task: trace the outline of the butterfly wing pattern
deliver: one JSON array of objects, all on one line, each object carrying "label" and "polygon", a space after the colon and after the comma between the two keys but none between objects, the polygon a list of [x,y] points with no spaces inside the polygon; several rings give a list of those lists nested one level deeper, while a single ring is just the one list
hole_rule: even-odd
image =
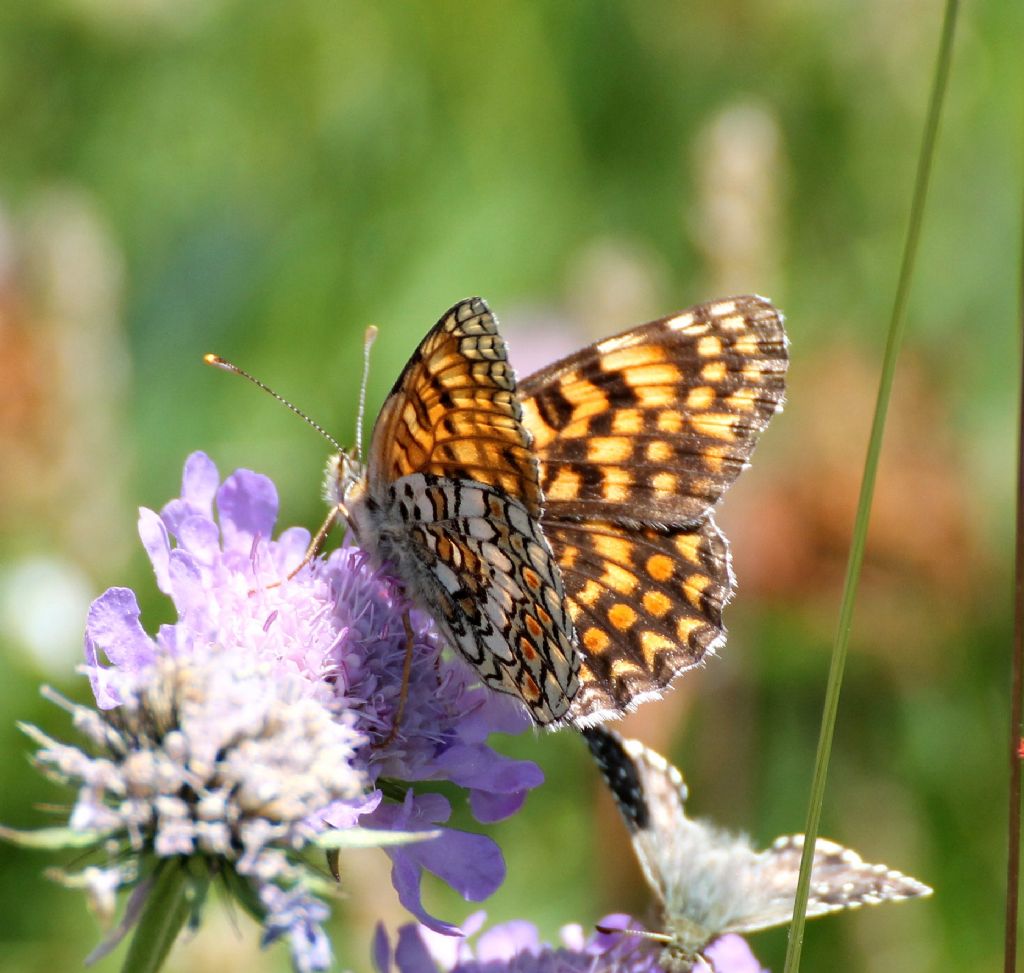
[{"label": "butterfly wing pattern", "polygon": [[455,305],[426,336],[389,394],[374,428],[366,471],[349,475],[339,490],[354,535],[378,566],[387,564],[399,579],[409,599],[433,616],[445,636],[478,670],[486,686],[521,698],[538,724],[554,723],[564,716],[578,688],[575,630],[566,608],[561,574],[539,523],[541,497],[537,461],[522,419],[514,376],[493,317],[484,302],[474,298]]},{"label": "butterfly wing pattern", "polygon": [[388,564],[413,602],[430,613],[451,643],[477,668],[487,686],[520,697],[538,725],[572,722],[582,727],[622,713],[653,696],[724,641],[721,613],[734,588],[728,548],[710,509],[747,463],[760,433],[781,404],[787,358],[781,315],[764,298],[739,297],[693,308],[594,344],[516,384],[494,316],[479,297],[460,301],[428,333],[396,382],[376,422],[365,472],[346,457],[335,458],[328,473],[328,494],[340,504],[357,539],[378,565]]},{"label": "butterfly wing pattern", "polygon": [[[625,740],[601,727],[584,730],[591,751],[614,796],[631,836],[634,848],[650,886],[660,901],[665,927],[663,965],[674,970],[689,971],[707,944],[725,933],[746,933],[786,924],[792,916],[804,836],[779,837],[766,851],[756,851],[747,840],[685,814],[687,789],[679,771],[658,754],[635,740]],[[929,895],[931,888],[884,865],[866,863],[852,850],[820,838],[816,841],[807,914],[811,917],[870,904]]]},{"label": "butterfly wing pattern", "polygon": [[704,304],[598,342],[526,378],[519,387],[525,425],[532,434],[545,500],[543,526],[557,557],[583,657],[579,691],[569,715],[583,727],[627,711],[662,691],[676,675],[696,665],[725,641],[722,612],[734,589],[728,545],[713,519],[712,508],[747,464],[762,430],[782,404],[788,356],[782,316],[765,298],[746,296]]}]

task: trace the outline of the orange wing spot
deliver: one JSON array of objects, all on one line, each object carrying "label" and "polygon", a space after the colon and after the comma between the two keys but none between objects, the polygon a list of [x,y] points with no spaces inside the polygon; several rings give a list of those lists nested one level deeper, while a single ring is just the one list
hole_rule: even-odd
[{"label": "orange wing spot", "polygon": [[541,605],[537,604],[534,609],[542,625],[548,628],[550,628],[552,624],[552,619],[550,615]]},{"label": "orange wing spot", "polygon": [[593,415],[604,413],[609,407],[608,399],[604,391],[587,380],[579,378],[576,373],[570,373],[562,378],[559,384],[562,395],[574,408],[571,421],[575,422]]},{"label": "orange wing spot", "polygon": [[749,412],[754,410],[759,396],[757,390],[752,388],[741,388],[736,391],[726,399],[726,405],[736,411],[745,412]]},{"label": "orange wing spot", "polygon": [[710,578],[705,575],[697,574],[692,574],[687,577],[682,586],[684,595],[691,604],[700,611],[702,608],[702,597],[707,588],[711,586],[712,582]]},{"label": "orange wing spot", "polygon": [[547,446],[557,438],[557,431],[547,424],[541,417],[535,400],[531,398],[522,403],[523,423],[533,436],[535,449],[541,449]]},{"label": "orange wing spot", "polygon": [[646,459],[651,462],[656,463],[663,463],[668,461],[672,458],[674,451],[671,445],[662,440],[655,440],[648,443],[645,451]]},{"label": "orange wing spot", "polygon": [[669,362],[645,365],[628,369],[623,372],[623,377],[627,385],[633,388],[645,386],[666,385],[678,385],[683,378],[677,366]]},{"label": "orange wing spot", "polygon": [[713,335],[708,335],[699,339],[697,343],[697,352],[699,356],[707,358],[718,358],[722,353],[723,348],[721,339]]},{"label": "orange wing spot", "polygon": [[708,386],[699,386],[691,389],[687,395],[686,402],[686,407],[691,411],[703,412],[710,408],[714,401],[715,395],[714,389]]},{"label": "orange wing spot", "polygon": [[601,558],[623,564],[631,564],[634,547],[631,541],[621,536],[594,534],[593,539],[594,550]]},{"label": "orange wing spot", "polygon": [[564,569],[573,569],[579,554],[579,548],[569,545],[561,549],[559,557],[559,566]]},{"label": "orange wing spot", "polygon": [[446,536],[442,535],[438,538],[437,551],[438,556],[441,561],[449,564],[452,562],[453,546],[450,540]]},{"label": "orange wing spot", "polygon": [[609,562],[605,564],[603,574],[599,583],[622,595],[628,596],[632,595],[638,584],[638,578],[631,572],[618,565]]},{"label": "orange wing spot", "polygon": [[631,471],[618,467],[608,467],[603,470],[602,495],[607,502],[628,502],[630,495],[630,489],[633,485],[634,479]]},{"label": "orange wing spot", "polygon": [[644,630],[640,636],[641,647],[648,667],[653,668],[660,653],[672,650],[674,646],[673,642],[662,634],[649,630]]},{"label": "orange wing spot", "polygon": [[646,386],[640,385],[633,388],[641,407],[652,409],[662,409],[678,403],[679,395],[678,385],[654,385]]},{"label": "orange wing spot", "polygon": [[663,554],[654,554],[647,559],[646,566],[646,570],[650,577],[659,582],[665,582],[672,578],[674,571],[674,563],[671,558]]},{"label": "orange wing spot", "polygon": [[674,540],[674,545],[683,559],[689,563],[700,565],[700,551],[702,539],[699,533],[681,533],[676,536]]},{"label": "orange wing spot", "polygon": [[709,326],[707,322],[702,322],[695,324],[695,319],[692,312],[685,312],[666,320],[665,323],[666,328],[671,331],[678,331],[683,330],[690,334],[699,334],[707,331]]},{"label": "orange wing spot", "polygon": [[661,591],[651,590],[646,592],[643,597],[643,604],[646,611],[653,616],[657,618],[663,617],[672,606],[672,600]]},{"label": "orange wing spot", "polygon": [[709,471],[717,473],[721,473],[724,466],[724,460],[728,457],[729,453],[727,449],[721,446],[711,445],[704,448],[702,455],[702,460]]},{"label": "orange wing spot", "polygon": [[597,653],[603,652],[610,644],[610,640],[607,634],[602,630],[595,627],[590,627],[583,633],[582,640],[583,644],[586,649],[592,652]]},{"label": "orange wing spot", "polygon": [[624,408],[616,411],[612,419],[612,432],[617,435],[632,436],[640,434],[644,428],[644,421],[643,414],[640,410],[631,408]]},{"label": "orange wing spot", "polygon": [[713,385],[722,384],[725,380],[727,373],[727,367],[725,361],[714,361],[703,366],[700,371],[701,379],[706,382]]},{"label": "orange wing spot", "polygon": [[611,674],[613,678],[619,678],[637,672],[640,668],[636,663],[627,658],[617,658],[612,661],[611,670]]},{"label": "orange wing spot", "polygon": [[[647,343],[642,343],[611,351],[604,354],[601,358],[600,363],[602,371],[628,370],[641,366],[646,366],[665,361],[666,357],[666,349],[658,345]],[[632,385],[631,381],[627,375],[626,381]]]},{"label": "orange wing spot", "polygon": [[733,342],[733,351],[742,356],[751,358],[757,356],[760,351],[757,339],[753,334],[748,333],[738,336]]},{"label": "orange wing spot", "polygon": [[535,648],[527,638],[520,638],[520,650],[523,657],[529,662],[534,662],[538,659],[538,654]]},{"label": "orange wing spot", "polygon": [[523,695],[528,702],[536,702],[540,697],[540,690],[538,684],[528,672],[524,677],[523,682]]},{"label": "orange wing spot", "polygon": [[753,384],[760,384],[762,381],[763,371],[760,365],[754,362],[751,362],[743,367],[742,372],[743,379],[747,382]]},{"label": "orange wing spot", "polygon": [[588,580],[577,596],[578,601],[588,607],[592,606],[598,599],[602,592],[602,586],[593,580]]},{"label": "orange wing spot", "polygon": [[590,417],[585,417],[577,421],[572,420],[559,432],[559,439],[588,438],[590,429]]},{"label": "orange wing spot", "polygon": [[540,590],[542,583],[540,576],[531,568],[527,567],[523,571],[523,578],[526,584],[531,590],[535,592]]},{"label": "orange wing spot", "polygon": [[674,410],[667,410],[660,413],[657,417],[657,427],[659,431],[670,434],[678,434],[683,429],[683,418],[682,413]]},{"label": "orange wing spot", "polygon": [[726,413],[706,413],[698,415],[691,416],[691,425],[697,433],[721,440],[731,441],[735,440],[735,417]]},{"label": "orange wing spot", "polygon": [[657,494],[670,496],[675,495],[678,483],[678,479],[676,475],[668,472],[660,472],[653,477],[651,481],[653,487]]},{"label": "orange wing spot", "polygon": [[626,462],[632,457],[633,445],[631,440],[623,435],[614,437],[594,437],[587,442],[587,459],[591,462],[601,464],[614,464]]},{"label": "orange wing spot", "polygon": [[705,623],[700,619],[683,615],[677,622],[677,636],[680,642],[688,644],[693,634],[698,630],[704,627]]},{"label": "orange wing spot", "polygon": [[534,639],[539,640],[543,633],[543,629],[539,622],[532,615],[525,615],[525,624],[530,634]]},{"label": "orange wing spot", "polygon": [[731,302],[731,306],[729,311],[715,312],[729,315],[720,318],[719,323],[719,327],[724,331],[732,331],[737,332],[746,331],[749,327],[747,319],[741,315],[732,314],[731,311],[735,311],[735,304]]},{"label": "orange wing spot", "polygon": [[555,501],[564,501],[576,499],[581,491],[582,479],[579,473],[568,467],[562,467],[558,472],[554,480],[545,492],[548,499]]},{"label": "orange wing spot", "polygon": [[637,616],[635,610],[627,604],[623,603],[615,603],[608,611],[608,618],[612,625],[620,631],[626,631],[635,623]]}]

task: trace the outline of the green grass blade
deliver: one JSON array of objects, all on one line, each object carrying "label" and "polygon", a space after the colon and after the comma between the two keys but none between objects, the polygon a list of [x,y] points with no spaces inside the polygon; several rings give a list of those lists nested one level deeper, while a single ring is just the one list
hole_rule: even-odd
[{"label": "green grass blade", "polygon": [[918,162],[908,228],[893,307],[859,498],[829,674],[805,831],[806,836],[784,968],[785,973],[798,971],[804,931],[814,842],[818,832],[843,675],[847,655],[853,610],[861,569],[883,435],[898,355],[905,331],[906,305],[912,279],[943,105],[948,81],[959,0],[947,0],[931,96]]},{"label": "green grass blade", "polygon": [[[1013,636],[1011,664],[1010,735],[1009,746],[1007,869],[1004,945],[1004,973],[1016,973],[1017,963],[1020,887],[1022,742],[1024,738],[1024,235],[1022,235],[1018,287],[1018,352],[1020,356],[1017,475],[1014,574]],[[1024,232],[1024,211],[1022,211],[1022,228]]]}]

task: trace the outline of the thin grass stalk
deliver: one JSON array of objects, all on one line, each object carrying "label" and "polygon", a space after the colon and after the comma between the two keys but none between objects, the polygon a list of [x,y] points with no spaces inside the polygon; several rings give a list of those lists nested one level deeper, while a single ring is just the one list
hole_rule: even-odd
[{"label": "thin grass stalk", "polygon": [[1018,303],[1018,335],[1020,362],[1019,393],[1019,411],[1015,537],[1013,636],[1011,671],[1007,857],[1007,874],[1004,947],[1004,973],[1015,973],[1017,966],[1020,876],[1021,782],[1022,741],[1024,737],[1024,601],[1024,210],[1022,210],[1022,230]]},{"label": "thin grass stalk", "polygon": [[951,62],[959,0],[947,0],[928,111],[918,161],[908,227],[883,361],[875,410],[869,439],[827,685],[805,830],[806,838],[802,857],[792,924],[790,928],[784,969],[785,973],[797,973],[802,948],[814,845],[818,832],[842,682],[848,650],[853,610],[863,559],[885,423],[889,406],[898,355],[905,333],[907,301],[911,285]]}]

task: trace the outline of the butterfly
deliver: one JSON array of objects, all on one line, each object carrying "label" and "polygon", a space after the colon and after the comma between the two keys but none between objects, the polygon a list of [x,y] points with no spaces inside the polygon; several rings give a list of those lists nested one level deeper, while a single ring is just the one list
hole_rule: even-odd
[{"label": "butterfly", "polygon": [[392,388],[375,423],[365,464],[342,451],[329,462],[325,493],[377,566],[387,564],[412,602],[432,616],[444,636],[475,666],[486,686],[521,699],[538,725],[572,722],[583,726],[621,713],[663,690],[677,673],[693,666],[725,640],[720,614],[734,587],[727,543],[710,511],[746,464],[760,433],[782,402],[787,353],[781,314],[760,297],[738,297],[699,306],[605,339],[539,371],[517,385],[496,320],[480,297],[456,303],[429,331]]},{"label": "butterfly", "polygon": [[[746,837],[728,833],[706,822],[689,818],[685,812],[688,790],[679,771],[658,754],[635,740],[625,740],[599,726],[583,731],[590,749],[612,792],[631,835],[633,847],[646,878],[661,906],[665,932],[643,934],[662,943],[661,966],[674,971],[690,971],[710,943],[725,933],[747,933],[788,924],[792,918],[804,835],[779,837],[766,851],[756,851]],[[807,912],[808,918],[869,904],[929,895],[933,889],[884,865],[865,863],[856,852],[820,837],[815,844]]]}]

